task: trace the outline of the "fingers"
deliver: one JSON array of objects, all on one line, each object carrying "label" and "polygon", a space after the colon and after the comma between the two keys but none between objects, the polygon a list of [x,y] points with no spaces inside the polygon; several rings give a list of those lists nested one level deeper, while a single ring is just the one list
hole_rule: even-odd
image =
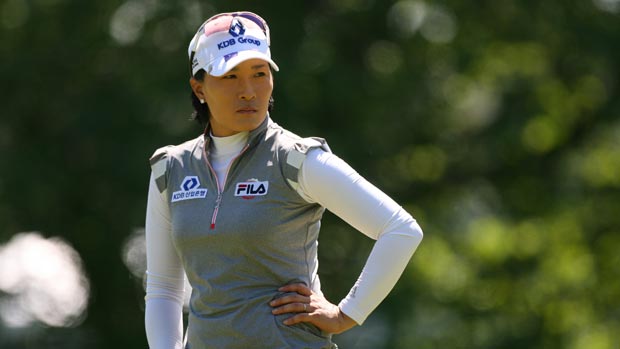
[{"label": "fingers", "polygon": [[311,311],[310,307],[312,291],[304,284],[301,283],[297,284],[293,284],[285,285],[277,290],[281,292],[290,292],[291,294],[273,300],[268,304],[275,308],[271,311],[274,315],[288,313],[306,313]]},{"label": "fingers", "polygon": [[300,303],[309,304],[311,300],[310,297],[297,294],[291,294],[293,295],[289,295],[278,298],[270,302],[269,304],[274,307],[286,304],[295,303]]},{"label": "fingers", "polygon": [[303,322],[312,322],[312,315],[308,313],[299,313],[283,321],[284,325],[292,325]]},{"label": "fingers", "polygon": [[[337,305],[331,303],[320,293],[315,293],[303,283],[286,285],[277,290],[281,292],[289,292],[292,293],[274,300],[269,303],[273,308],[271,312],[275,315],[286,314],[292,314],[282,322],[288,326],[304,322],[311,323],[322,331],[329,333],[340,333],[354,326],[355,322],[349,318],[341,315],[341,312]],[[352,324],[345,323],[342,319],[349,320]]]},{"label": "fingers", "polygon": [[312,290],[304,284],[302,283],[295,283],[293,284],[286,285],[284,286],[279,288],[278,291],[283,292],[295,292],[297,293],[308,297],[312,295]]},{"label": "fingers", "polygon": [[311,305],[304,303],[290,303],[273,309],[272,312],[275,315],[283,314],[288,313],[309,313],[313,311],[314,309]]}]

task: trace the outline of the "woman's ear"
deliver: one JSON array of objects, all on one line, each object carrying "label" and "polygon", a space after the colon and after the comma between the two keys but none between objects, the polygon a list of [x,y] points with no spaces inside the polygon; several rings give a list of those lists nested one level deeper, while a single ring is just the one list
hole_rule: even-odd
[{"label": "woman's ear", "polygon": [[199,100],[203,101],[205,98],[203,91],[203,86],[202,82],[193,77],[191,77],[189,81],[192,90]]}]

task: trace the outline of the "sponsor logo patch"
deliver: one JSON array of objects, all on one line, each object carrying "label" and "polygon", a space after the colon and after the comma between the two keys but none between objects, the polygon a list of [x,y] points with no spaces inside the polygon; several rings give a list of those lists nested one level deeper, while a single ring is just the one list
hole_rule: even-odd
[{"label": "sponsor logo patch", "polygon": [[186,176],[183,181],[181,185],[181,190],[173,192],[171,202],[181,201],[195,199],[204,199],[207,194],[207,188],[200,188],[200,184],[199,180],[197,176]]},{"label": "sponsor logo patch", "polygon": [[233,18],[233,19],[229,28],[229,32],[233,37],[237,37],[243,35],[245,32],[245,28],[242,23],[238,18]]},{"label": "sponsor logo patch", "polygon": [[[234,18],[229,29],[229,34],[233,37],[217,43],[218,51],[238,44],[253,45],[257,47],[261,46],[261,41],[257,38],[250,36],[245,36],[245,28],[239,20]],[[226,57],[225,55],[225,60],[227,61],[231,58],[230,56]],[[238,50],[249,49],[243,47]]]},{"label": "sponsor logo patch", "polygon": [[238,52],[233,52],[233,53],[225,55],[224,54],[224,59],[226,62],[230,60],[232,58],[238,55]]},{"label": "sponsor logo patch", "polygon": [[[218,50],[221,50],[225,48],[239,44],[245,44],[254,45],[257,47],[261,46],[261,42],[259,39],[255,39],[251,37],[237,37],[237,39],[236,40],[232,38],[222,41],[217,44]],[[243,50],[244,48],[242,47],[238,50]],[[244,49],[248,49],[247,47]]]},{"label": "sponsor logo patch", "polygon": [[268,193],[269,181],[259,181],[255,179],[251,179],[246,182],[241,182],[236,184],[235,191],[235,196],[248,200],[258,196],[263,196]]}]

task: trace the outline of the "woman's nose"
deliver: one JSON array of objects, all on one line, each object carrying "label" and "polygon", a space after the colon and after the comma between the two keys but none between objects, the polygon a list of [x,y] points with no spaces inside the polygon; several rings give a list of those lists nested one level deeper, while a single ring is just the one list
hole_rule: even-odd
[{"label": "woman's nose", "polygon": [[256,97],[256,92],[254,87],[251,82],[247,79],[241,79],[240,84],[240,90],[239,95],[240,99],[246,100],[250,100]]}]

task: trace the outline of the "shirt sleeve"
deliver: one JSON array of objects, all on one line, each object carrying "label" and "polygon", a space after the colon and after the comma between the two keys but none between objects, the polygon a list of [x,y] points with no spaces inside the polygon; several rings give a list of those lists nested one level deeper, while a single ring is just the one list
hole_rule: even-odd
[{"label": "shirt sleeve", "polygon": [[361,176],[345,162],[333,154],[319,149],[309,151],[300,169],[298,180],[299,186],[297,191],[308,202],[318,203],[370,238],[377,240],[357,281],[348,294],[339,304],[340,309],[360,325],[387,295],[395,285],[423,237],[422,231],[415,219],[392,199]]},{"label": "shirt sleeve", "polygon": [[170,212],[167,200],[166,190],[160,192],[152,173],[150,180],[145,224],[146,238],[147,268],[146,295],[145,326],[148,343],[151,349],[182,349],[183,322],[182,317],[182,307],[184,296],[184,270],[171,240],[171,225]]}]

